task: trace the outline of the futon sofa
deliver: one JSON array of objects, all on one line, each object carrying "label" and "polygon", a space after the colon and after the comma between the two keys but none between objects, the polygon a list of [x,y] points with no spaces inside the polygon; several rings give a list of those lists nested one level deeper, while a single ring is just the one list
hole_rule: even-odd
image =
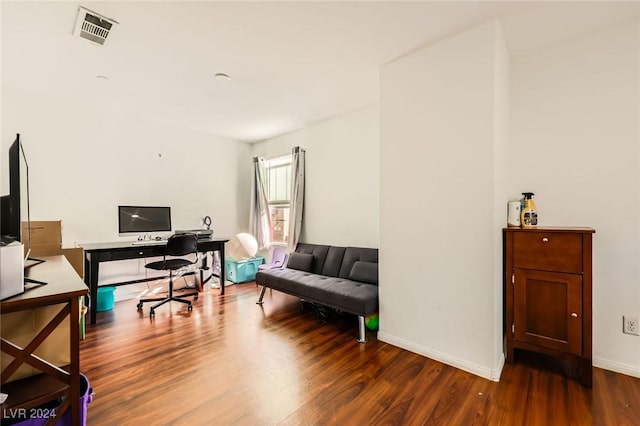
[{"label": "futon sofa", "polygon": [[266,287],[296,296],[305,301],[326,306],[358,316],[359,330],[358,342],[366,343],[365,317],[376,312],[378,308],[378,249],[368,248],[344,247],[299,243],[294,252],[290,253],[286,267],[278,269],[262,270],[256,274],[256,283],[262,287],[257,304],[262,304]]}]

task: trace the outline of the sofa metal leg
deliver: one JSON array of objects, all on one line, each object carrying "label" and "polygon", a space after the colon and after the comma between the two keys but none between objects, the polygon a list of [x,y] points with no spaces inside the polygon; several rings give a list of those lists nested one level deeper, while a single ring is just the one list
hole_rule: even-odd
[{"label": "sofa metal leg", "polygon": [[365,322],[365,317],[363,316],[358,316],[359,334],[359,336],[357,340],[358,343],[366,343],[367,341],[366,337]]},{"label": "sofa metal leg", "polygon": [[263,300],[264,295],[267,287],[265,286],[263,286],[260,293],[259,300],[255,303],[261,305],[264,303]]}]

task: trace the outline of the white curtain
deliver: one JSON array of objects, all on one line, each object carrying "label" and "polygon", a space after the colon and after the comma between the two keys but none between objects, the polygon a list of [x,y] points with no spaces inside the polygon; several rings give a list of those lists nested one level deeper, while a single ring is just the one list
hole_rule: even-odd
[{"label": "white curtain", "polygon": [[305,175],[305,151],[299,147],[292,148],[292,191],[290,201],[289,237],[287,251],[290,252],[294,251],[300,238],[302,226],[304,201]]},{"label": "white curtain", "polygon": [[265,162],[264,158],[258,157],[254,157],[254,177],[252,185],[252,194],[250,210],[250,231],[256,239],[260,249],[269,248],[272,241],[272,228],[269,208],[264,181],[265,166]]}]

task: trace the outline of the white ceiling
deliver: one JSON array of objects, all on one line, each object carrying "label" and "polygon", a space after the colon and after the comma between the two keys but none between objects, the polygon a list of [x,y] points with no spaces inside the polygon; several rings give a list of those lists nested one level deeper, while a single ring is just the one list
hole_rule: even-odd
[{"label": "white ceiling", "polygon": [[[510,52],[514,59],[542,48],[637,18],[639,2],[446,2],[364,2],[205,2],[86,2],[3,2],[1,12],[2,84],[87,102],[91,98],[104,107],[151,120],[157,120],[240,141],[255,142],[294,130],[310,123],[370,104],[378,99],[378,73],[380,66],[410,52],[499,16]],[[103,47],[73,36],[72,32],[79,4],[119,22]],[[220,72],[233,76],[230,82],[216,81],[213,76]]]}]

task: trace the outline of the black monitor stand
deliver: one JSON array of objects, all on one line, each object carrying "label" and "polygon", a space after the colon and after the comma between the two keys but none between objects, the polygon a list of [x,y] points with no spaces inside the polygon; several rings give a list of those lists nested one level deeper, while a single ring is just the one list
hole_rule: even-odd
[{"label": "black monitor stand", "polygon": [[[46,262],[45,260],[31,257],[27,257],[26,259],[24,268],[25,270],[42,263]],[[47,284],[46,282],[33,279],[32,278],[24,277],[25,286],[25,290],[27,289],[26,284],[28,283],[33,285],[28,287],[29,289],[32,288],[42,286]],[[27,264],[30,260],[32,262]]]}]

